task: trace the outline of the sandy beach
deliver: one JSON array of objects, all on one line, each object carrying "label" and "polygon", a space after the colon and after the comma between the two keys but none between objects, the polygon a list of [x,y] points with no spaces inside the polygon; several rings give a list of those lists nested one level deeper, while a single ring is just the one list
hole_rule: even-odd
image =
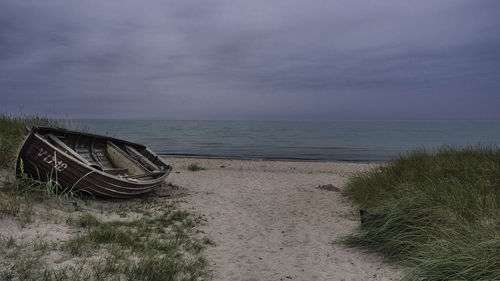
[{"label": "sandy beach", "polygon": [[[216,246],[206,250],[206,254],[214,268],[214,280],[398,280],[400,276],[398,271],[383,263],[380,257],[370,255],[332,243],[337,239],[350,233],[359,225],[359,212],[340,192],[349,176],[355,173],[369,169],[373,164],[337,162],[271,161],[214,159],[166,158],[174,167],[174,171],[168,179],[172,184],[185,188],[189,195],[184,197],[182,206],[206,216],[208,222],[204,228],[208,235],[216,242]],[[207,170],[193,172],[187,171],[186,167],[192,163],[196,163]],[[318,187],[327,185],[324,190]]]},{"label": "sandy beach", "polygon": [[[208,247],[204,252],[213,272],[213,280],[399,280],[401,275],[398,270],[384,263],[379,256],[368,254],[333,243],[338,239],[352,232],[359,224],[359,212],[348,199],[341,195],[341,191],[349,176],[371,168],[375,164],[338,162],[279,161],[184,158],[165,157],[166,161],[172,164],[174,168],[164,187],[158,188],[148,199],[116,200],[92,200],[86,203],[77,201],[78,210],[69,208],[49,209],[39,205],[34,207],[35,213],[44,214],[23,227],[13,218],[4,215],[0,220],[0,236],[16,238],[23,243],[40,237],[59,244],[77,233],[63,224],[65,220],[79,212],[88,212],[103,220],[138,217],[137,209],[158,210],[174,201],[179,202],[181,208],[200,215],[207,220],[201,228],[216,245]],[[79,262],[55,251],[49,255],[49,263],[55,268]],[[186,168],[194,163],[205,169],[193,172]],[[115,215],[119,209],[121,216]]]}]

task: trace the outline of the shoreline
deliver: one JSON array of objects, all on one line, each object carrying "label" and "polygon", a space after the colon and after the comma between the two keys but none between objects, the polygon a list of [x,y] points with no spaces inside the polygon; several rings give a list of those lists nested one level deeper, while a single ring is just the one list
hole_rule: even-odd
[{"label": "shoreline", "polygon": [[297,158],[285,158],[263,157],[248,157],[240,156],[242,157],[232,156],[219,156],[201,155],[179,154],[158,154],[158,156],[165,158],[177,158],[200,159],[204,159],[227,160],[237,160],[260,161],[277,161],[294,162],[298,162],[331,163],[329,162],[338,163],[350,163],[373,164],[381,164],[389,162],[391,160],[331,160],[319,159]]}]

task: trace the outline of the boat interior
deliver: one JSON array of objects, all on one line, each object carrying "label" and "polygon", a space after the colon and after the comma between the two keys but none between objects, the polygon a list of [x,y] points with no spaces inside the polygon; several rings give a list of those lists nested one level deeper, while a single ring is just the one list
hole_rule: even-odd
[{"label": "boat interior", "polygon": [[151,151],[146,147],[140,145],[117,140],[115,139],[88,134],[82,134],[74,133],[63,130],[38,130],[36,134],[50,143],[63,151],[68,155],[95,169],[117,177],[131,181],[146,180],[151,180],[164,175],[168,167],[165,163],[160,160],[158,156]]}]

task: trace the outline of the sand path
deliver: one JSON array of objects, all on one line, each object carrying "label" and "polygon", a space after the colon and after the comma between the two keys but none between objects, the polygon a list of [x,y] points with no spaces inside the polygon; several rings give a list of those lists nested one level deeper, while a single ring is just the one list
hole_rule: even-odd
[{"label": "sand path", "polygon": [[[336,239],[352,232],[359,223],[359,217],[349,201],[338,192],[319,189],[318,185],[331,184],[342,189],[348,176],[356,172],[369,169],[370,164],[346,163],[327,163],[280,161],[258,161],[207,159],[167,158],[174,166],[174,172],[167,180],[176,185],[187,188],[189,195],[183,198],[183,207],[194,210],[207,218],[208,222],[204,228],[205,232],[218,244],[205,251],[214,269],[214,280],[394,280],[398,280],[401,274],[395,269],[381,262],[379,257],[331,243]],[[189,163],[197,163],[208,170],[193,172],[185,170]]]}]

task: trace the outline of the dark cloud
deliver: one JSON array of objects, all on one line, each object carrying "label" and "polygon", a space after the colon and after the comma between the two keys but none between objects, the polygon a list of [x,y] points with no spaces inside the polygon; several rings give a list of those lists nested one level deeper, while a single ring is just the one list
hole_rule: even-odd
[{"label": "dark cloud", "polygon": [[69,1],[65,0],[27,1],[3,0],[0,5],[0,111],[16,112],[22,104],[26,113],[54,113],[79,118],[239,119],[431,119],[436,118],[499,119],[500,84],[500,2],[493,0],[477,1],[455,0],[406,2],[397,0],[375,1],[228,1]]}]

